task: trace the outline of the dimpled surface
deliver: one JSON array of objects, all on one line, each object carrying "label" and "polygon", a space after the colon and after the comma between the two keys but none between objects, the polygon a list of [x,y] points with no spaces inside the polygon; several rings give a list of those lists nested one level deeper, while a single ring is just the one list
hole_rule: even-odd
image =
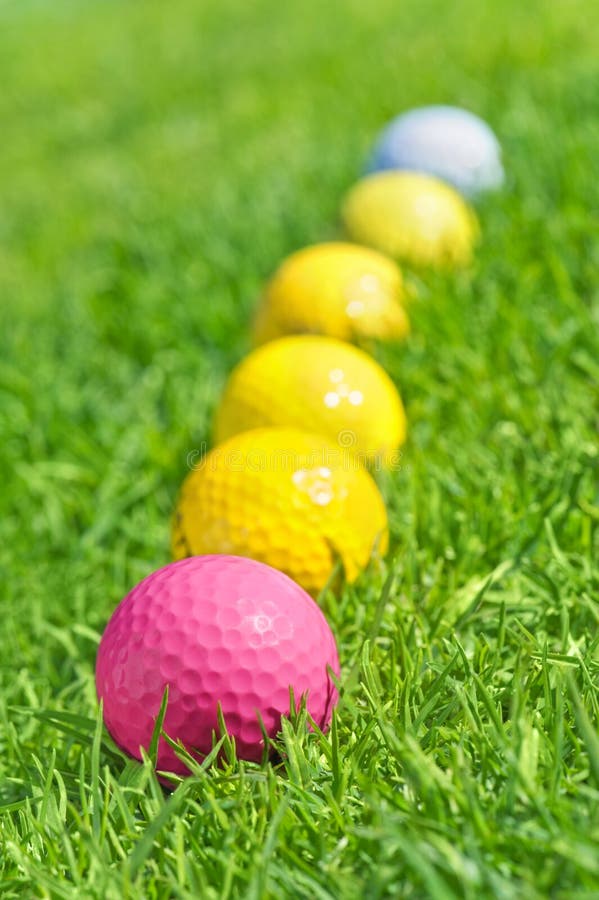
[{"label": "dimpled surface", "polygon": [[395,118],[382,132],[376,144],[368,170],[405,169],[428,173],[447,181],[467,196],[474,197],[482,192],[500,187],[504,179],[499,142],[490,127],[481,118],[466,110],[449,106],[430,106],[409,111]]},{"label": "dimpled surface", "polygon": [[[148,749],[166,685],[170,689],[163,730],[200,758],[212,750],[212,732],[218,732],[217,705],[220,701],[229,734],[235,738],[238,757],[259,762],[264,750],[257,710],[270,738],[279,732],[281,714],[289,714],[289,686],[293,688],[296,706],[303,695],[307,695],[307,709],[321,729],[328,725],[337,694],[326,667],[339,674],[338,656],[333,635],[317,604],[286,575],[255,561],[228,556],[205,556],[186,559],[153,572],[132,590],[117,607],[104,632],[97,656],[96,679],[98,697],[102,699],[105,724],[113,738],[129,755],[140,759],[140,746]],[[188,775],[186,767],[161,737],[157,768]]]},{"label": "dimpled surface", "polygon": [[357,183],[346,196],[343,207],[342,216],[348,234],[353,239],[417,266],[449,267],[467,264],[471,260],[474,243],[478,235],[478,225],[473,211],[455,190],[434,177],[411,172],[387,171],[368,176]]},{"label": "dimpled surface", "polygon": [[383,499],[374,481],[356,460],[327,440],[295,429],[263,428],[237,435],[212,450],[197,469],[189,474],[182,488],[173,523],[172,547],[175,558],[204,553],[230,553],[257,559],[284,571],[312,594],[317,594],[331,576],[337,555],[341,560],[348,580],[353,581],[368,562],[375,549],[383,553],[387,546],[387,517]]},{"label": "dimpled surface", "polygon": [[216,415],[215,440],[219,443],[234,434],[259,426],[289,426],[302,428],[324,436],[356,452],[366,461],[381,460],[383,464],[392,462],[396,450],[406,439],[406,421],[402,403],[395,386],[381,366],[364,352],[349,344],[323,336],[297,335],[272,341],[253,351],[235,368],[228,381]]},{"label": "dimpled surface", "polygon": [[376,251],[348,243],[332,242],[307,247],[293,254],[284,261],[268,283],[254,323],[254,338],[257,344],[291,333],[311,333],[322,334],[348,341],[373,338],[387,340],[404,338],[409,332],[408,316],[400,301],[404,295],[402,276],[396,263]]}]

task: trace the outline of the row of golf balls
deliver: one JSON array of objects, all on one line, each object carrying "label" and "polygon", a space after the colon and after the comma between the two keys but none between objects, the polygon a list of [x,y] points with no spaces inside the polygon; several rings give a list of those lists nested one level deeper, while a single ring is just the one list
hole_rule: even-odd
[{"label": "row of golf balls", "polygon": [[157,763],[160,770],[186,775],[210,750],[219,731],[219,709],[241,758],[258,761],[265,755],[293,701],[305,697],[314,726],[327,728],[337,696],[338,658],[333,634],[314,599],[341,566],[346,579],[353,582],[374,554],[384,554],[388,542],[386,505],[366,466],[392,465],[406,436],[406,417],[397,388],[377,362],[351,342],[404,338],[409,329],[401,271],[391,257],[416,265],[460,265],[469,261],[478,230],[475,213],[452,185],[471,196],[500,184],[503,176],[497,141],[484,123],[465,111],[436,106],[401,116],[386,129],[375,148],[368,175],[349,192],[343,207],[343,221],[353,244],[338,242],[307,247],[284,262],[267,286],[254,325],[255,348],[229,377],[216,415],[213,450],[184,481],[173,523],[172,549],[176,562],[147,577],[122,601],[107,626],[99,648],[96,677],[106,725],[116,742],[136,759],[148,747],[166,685],[169,691],[163,729],[192,756],[160,738]]}]

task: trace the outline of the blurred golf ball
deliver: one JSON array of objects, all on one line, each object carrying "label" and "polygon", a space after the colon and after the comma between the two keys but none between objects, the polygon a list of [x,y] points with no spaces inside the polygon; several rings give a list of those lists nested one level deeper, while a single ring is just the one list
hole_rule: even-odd
[{"label": "blurred golf ball", "polygon": [[415,266],[450,267],[468,264],[472,257],[473,247],[478,234],[478,224],[472,209],[457,191],[437,178],[419,173],[390,170],[369,175],[355,184],[346,195],[342,210],[343,223],[350,238]]},{"label": "blurred golf ball", "polygon": [[172,548],[175,558],[206,553],[230,553],[259,560],[283,571],[313,595],[318,594],[332,575],[336,560],[340,559],[348,582],[354,581],[368,563],[374,550],[384,554],[387,547],[387,517],[384,501],[373,479],[354,457],[324,438],[291,428],[259,428],[236,435],[213,449],[195,470],[188,475],[182,487],[173,522]]},{"label": "blurred golf ball", "polygon": [[217,444],[236,433],[263,426],[281,426],[305,429],[324,436],[357,454],[364,461],[392,465],[397,451],[406,438],[406,418],[398,391],[384,369],[367,353],[345,342],[319,335],[294,335],[272,341],[256,349],[240,362],[230,375],[216,413],[214,434]]},{"label": "blurred golf ball", "polygon": [[[105,725],[117,744],[130,755],[141,760],[140,748],[148,750],[166,686],[169,691],[163,730],[199,760],[213,749],[213,734],[219,734],[218,704],[240,759],[260,761],[266,749],[262,728],[271,739],[280,731],[281,716],[290,714],[290,687],[297,705],[305,695],[309,713],[321,729],[328,726],[338,694],[328,671],[340,675],[335,639],[319,607],[298,585],[282,573],[255,561],[224,555],[194,557],[173,563],[149,575],[122,600],[107,625],[99,646],[96,668],[97,697],[102,700]],[[190,771],[161,736],[158,746],[157,768],[184,775]]]},{"label": "blurred golf ball", "polygon": [[344,242],[332,242],[309,246],[294,253],[283,261],[268,283],[258,310],[254,326],[255,343],[263,343],[286,334],[301,333],[322,334],[348,341],[370,339],[397,340],[406,336],[409,330],[408,316],[401,303],[405,293],[400,269],[394,261],[371,249]]},{"label": "blurred golf ball", "polygon": [[377,142],[368,168],[370,172],[390,169],[411,170],[434,175],[451,184],[465,195],[473,198],[482,192],[500,187],[504,179],[499,142],[490,127],[475,114],[460,108],[440,105],[424,107],[406,112],[396,117],[382,132]]}]

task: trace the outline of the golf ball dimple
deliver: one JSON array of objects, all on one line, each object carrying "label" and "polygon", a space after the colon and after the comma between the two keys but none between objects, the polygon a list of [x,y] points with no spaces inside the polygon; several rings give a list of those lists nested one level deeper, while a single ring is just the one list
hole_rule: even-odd
[{"label": "golf ball dimple", "polygon": [[370,172],[393,169],[418,171],[436,176],[451,184],[466,196],[475,197],[482,192],[499,188],[504,180],[500,145],[491,128],[479,117],[466,110],[450,106],[430,106],[408,111],[396,117],[382,132],[377,142],[368,168]]},{"label": "golf ball dimple", "polygon": [[431,176],[412,172],[388,171],[370,175],[359,181],[347,194],[343,205],[342,216],[346,230],[352,239],[373,247],[395,258],[404,260],[416,266],[448,267],[464,265],[471,261],[474,244],[478,236],[478,225],[474,212],[458,192],[438,179]]},{"label": "golf ball dimple", "polygon": [[302,428],[324,436],[353,451],[364,461],[392,465],[398,448],[406,438],[406,420],[402,403],[395,386],[381,366],[365,352],[347,343],[323,336],[297,335],[274,340],[254,350],[233,371],[226,385],[215,419],[215,439],[217,443],[237,433],[260,426],[285,426]]},{"label": "golf ball dimple", "polygon": [[405,297],[401,272],[396,263],[374,250],[343,242],[330,242],[307,247],[292,254],[279,267],[267,285],[254,321],[254,339],[257,344],[288,334],[299,333],[322,334],[348,341],[368,339],[396,340],[404,338],[409,332],[409,318],[401,302]]},{"label": "golf ball dimple", "polygon": [[313,595],[317,595],[331,577],[337,558],[341,561],[347,580],[354,581],[375,552],[384,553],[387,547],[387,517],[384,501],[374,481],[354,457],[325,439],[296,429],[264,428],[244,432],[215,447],[197,468],[189,474],[183,484],[173,520],[172,548],[175,558],[204,553],[227,553],[254,558],[284,571]]},{"label": "golf ball dimple", "polygon": [[[290,687],[297,707],[305,695],[308,712],[320,728],[327,728],[338,695],[329,670],[339,677],[339,663],[334,637],[320,609],[305,591],[284,574],[258,562],[233,556],[205,556],[186,559],[169,565],[149,575],[127,595],[114,612],[101,638],[96,665],[96,685],[107,729],[117,744],[130,755],[141,760],[140,748],[148,749],[166,686],[169,691],[163,730],[200,760],[213,749],[213,734],[219,732],[218,708],[220,704],[228,732],[235,739],[238,758],[260,762],[265,751],[260,719],[270,739],[280,731],[281,717],[290,713]],[[173,749],[160,737],[156,768],[184,775],[190,773]]]}]

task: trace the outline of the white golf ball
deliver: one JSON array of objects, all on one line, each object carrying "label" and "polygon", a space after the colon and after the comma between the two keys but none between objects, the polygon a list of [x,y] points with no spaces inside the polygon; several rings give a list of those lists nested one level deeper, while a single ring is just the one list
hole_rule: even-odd
[{"label": "white golf ball", "polygon": [[500,144],[490,127],[481,118],[466,110],[449,106],[429,106],[412,110],[398,116],[383,130],[376,144],[368,169],[372,172],[389,169],[412,170],[434,175],[451,184],[466,196],[473,197],[483,192],[500,187],[504,178]]}]

